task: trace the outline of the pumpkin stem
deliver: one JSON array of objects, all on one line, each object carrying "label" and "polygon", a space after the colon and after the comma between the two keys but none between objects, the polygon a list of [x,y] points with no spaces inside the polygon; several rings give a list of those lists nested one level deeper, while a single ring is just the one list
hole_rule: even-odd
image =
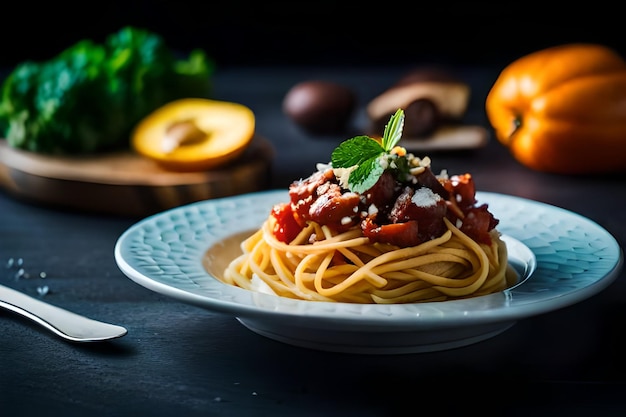
[{"label": "pumpkin stem", "polygon": [[518,115],[518,116],[515,117],[512,122],[512,129],[509,135],[508,134],[509,138],[513,137],[518,130],[519,130],[522,125],[522,117]]}]

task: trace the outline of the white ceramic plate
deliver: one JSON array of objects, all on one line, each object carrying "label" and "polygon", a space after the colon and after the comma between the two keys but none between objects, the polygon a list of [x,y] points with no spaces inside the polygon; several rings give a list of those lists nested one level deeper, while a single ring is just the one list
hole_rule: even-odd
[{"label": "white ceramic plate", "polygon": [[239,243],[266,219],[273,204],[289,200],[287,191],[267,191],[199,202],[166,211],[138,222],[121,235],[115,246],[115,259],[122,272],[135,282],[151,290],[207,309],[232,315],[252,331],[275,340],[298,346],[328,351],[373,354],[390,354],[427,352],[464,346],[490,338],[504,331],[521,319],[555,310],[576,303],[601,291],[615,279],[623,265],[623,252],[612,235],[594,222],[567,210],[517,197],[485,192],[477,192],[479,202],[488,204],[490,210],[500,221],[498,228],[508,246],[510,261],[521,276],[521,282],[514,287],[495,294],[454,301],[391,305],[369,305],[295,300],[241,289],[221,282],[215,278],[239,251]]}]

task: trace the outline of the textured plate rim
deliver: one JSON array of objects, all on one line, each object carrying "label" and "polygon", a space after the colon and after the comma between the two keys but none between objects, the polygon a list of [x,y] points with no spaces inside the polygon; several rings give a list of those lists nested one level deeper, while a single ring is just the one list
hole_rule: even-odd
[{"label": "textured plate rim", "polygon": [[[508,290],[484,296],[452,301],[390,305],[369,305],[302,301],[251,292],[222,283],[207,273],[202,264],[202,255],[216,242],[237,232],[250,229],[250,223],[258,226],[266,217],[273,203],[287,200],[287,192],[282,190],[270,190],[198,202],[165,211],[148,217],[134,224],[119,237],[115,245],[114,254],[117,265],[126,276],[138,284],[156,292],[211,310],[231,314],[239,318],[268,319],[285,318],[299,320],[303,325],[318,328],[339,328],[349,325],[382,331],[439,328],[512,321],[558,309],[579,302],[596,294],[613,282],[623,266],[623,252],[616,240],[609,232],[588,218],[562,208],[516,196],[487,192],[477,192],[478,203],[487,203],[501,221],[498,228],[504,235],[509,235],[528,246],[536,256],[537,267],[530,279]],[[509,221],[513,215],[498,211],[503,203],[526,210],[526,215],[542,216],[541,221],[551,218],[552,225],[570,221],[580,228],[581,237],[555,234],[558,245],[575,244],[583,246],[582,263],[592,261],[601,268],[585,270],[583,265],[569,267],[567,263],[559,264],[559,259],[550,260],[552,248],[542,246],[542,240],[535,242],[537,234],[555,230],[531,231],[527,226],[526,219],[517,217],[515,222]],[[196,236],[179,245],[170,266],[176,270],[172,275],[141,248],[133,247],[132,241],[148,231],[161,232],[160,227],[166,224],[178,229],[177,233],[193,234],[182,225],[171,225],[173,219],[184,219],[190,215],[199,217],[208,222],[199,229],[212,232],[208,236]],[[220,224],[219,209],[237,212],[240,204],[253,205],[255,218],[237,230],[220,229],[215,233]],[[565,266],[567,278],[559,276],[558,266]],[[545,282],[545,275],[554,280],[555,286]],[[601,252],[600,258],[594,254],[588,251]],[[586,246],[585,238],[593,238]],[[175,265],[183,260],[187,265]]]}]

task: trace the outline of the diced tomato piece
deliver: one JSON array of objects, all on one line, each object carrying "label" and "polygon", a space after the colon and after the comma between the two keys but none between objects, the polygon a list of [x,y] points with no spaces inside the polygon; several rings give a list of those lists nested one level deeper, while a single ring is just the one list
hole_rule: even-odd
[{"label": "diced tomato piece", "polygon": [[369,206],[371,205],[375,206],[380,213],[383,214],[388,212],[393,204],[394,200],[394,196],[397,192],[396,180],[389,171],[385,171],[374,185],[364,193],[365,199],[365,206]]},{"label": "diced tomato piece", "polygon": [[276,220],[273,230],[274,236],[280,241],[286,243],[290,243],[299,233],[302,229],[296,220],[290,204],[283,203],[275,205],[272,209],[271,214]]},{"label": "diced tomato piece", "polygon": [[[446,214],[446,202],[438,195],[430,191],[430,189],[423,187],[419,190],[415,190],[407,186],[402,194],[398,197],[392,210],[389,217],[392,223],[404,223],[413,220],[419,222],[419,241],[425,241],[441,236],[445,232],[446,228],[443,218]],[[418,205],[415,201],[419,201],[423,205]],[[418,195],[416,200],[412,197]],[[423,199],[419,197],[421,194]]]},{"label": "diced tomato piece", "polygon": [[475,241],[489,245],[491,242],[491,237],[489,232],[496,227],[500,220],[495,219],[492,213],[489,212],[486,203],[478,207],[470,208],[467,212],[460,228],[460,230],[466,234]]},{"label": "diced tomato piece", "polygon": [[452,189],[452,194],[451,198],[454,198],[458,206],[462,208],[470,207],[476,203],[475,194],[476,193],[475,184],[471,174],[465,174],[461,175],[455,175],[450,178],[450,182]]},{"label": "diced tomato piece", "polygon": [[369,218],[368,218],[363,221],[361,225],[364,235],[374,242],[387,243],[401,247],[406,247],[415,246],[422,243],[418,233],[418,222],[413,220],[406,222],[389,224],[378,226]]}]

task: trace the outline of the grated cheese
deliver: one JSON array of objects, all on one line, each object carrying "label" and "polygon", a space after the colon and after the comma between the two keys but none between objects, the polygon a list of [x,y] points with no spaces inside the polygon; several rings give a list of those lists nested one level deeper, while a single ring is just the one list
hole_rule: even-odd
[{"label": "grated cheese", "polygon": [[432,191],[430,188],[422,187],[415,191],[414,195],[413,195],[411,200],[416,206],[423,207],[428,207],[436,205],[440,200],[441,202],[442,197]]}]

